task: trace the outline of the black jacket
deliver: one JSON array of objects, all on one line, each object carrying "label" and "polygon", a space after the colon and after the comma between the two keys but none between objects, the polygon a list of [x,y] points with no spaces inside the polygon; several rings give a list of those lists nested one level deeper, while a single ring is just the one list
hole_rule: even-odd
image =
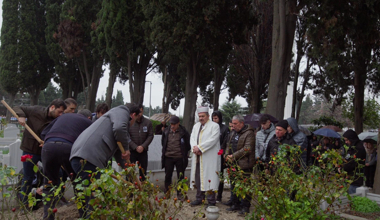
[{"label": "black jacket", "polygon": [[212,116],[217,115],[219,119],[219,123],[218,123],[220,127],[220,143],[221,149],[222,149],[226,150],[222,147],[224,142],[228,141],[228,137],[230,132],[229,128],[225,125],[223,124],[223,120],[222,113],[219,111],[214,111],[212,114]]},{"label": "black jacket", "polygon": [[268,163],[271,159],[271,155],[275,155],[273,154],[278,151],[279,146],[285,144],[292,145],[296,145],[296,143],[291,136],[287,133],[286,133],[281,140],[278,140],[275,134],[270,140],[268,144],[268,146],[266,150],[266,162]]},{"label": "black jacket", "polygon": [[[190,136],[186,129],[181,125],[179,125],[179,129],[181,140],[181,151],[184,164],[185,167],[187,167],[188,163],[188,152],[189,152],[191,148],[190,143]],[[161,138],[162,148],[162,168],[165,168],[165,155],[167,147],[168,140],[168,136],[170,131],[170,127],[167,127],[162,134],[162,140]]]},{"label": "black jacket", "polygon": [[353,157],[356,156],[356,158],[360,158],[361,160],[359,163],[360,164],[364,165],[364,161],[366,158],[366,152],[363,143],[358,137],[358,136],[355,131],[354,131],[350,129],[343,134],[343,137],[347,138],[351,143],[351,145],[344,156],[348,163],[344,164],[343,168],[348,174],[349,175],[354,177],[354,182],[353,180],[352,185],[357,186],[362,186],[363,184],[363,177],[358,178],[358,174],[363,172],[363,168],[358,168],[358,163],[357,164],[355,161]]}]

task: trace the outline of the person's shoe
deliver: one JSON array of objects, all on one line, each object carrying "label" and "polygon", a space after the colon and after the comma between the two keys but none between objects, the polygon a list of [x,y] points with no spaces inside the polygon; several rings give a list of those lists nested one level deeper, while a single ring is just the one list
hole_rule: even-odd
[{"label": "person's shoe", "polygon": [[248,214],[249,212],[249,208],[247,207],[242,207],[238,214],[244,216]]},{"label": "person's shoe", "polygon": [[240,210],[240,206],[236,205],[232,205],[231,207],[226,209],[228,211],[235,211]]},{"label": "person's shoe", "polygon": [[193,206],[197,206],[202,204],[202,201],[200,200],[195,200],[191,202],[190,205]]},{"label": "person's shoe", "polygon": [[217,203],[220,203],[222,201],[222,197],[220,197],[218,196],[216,200]]},{"label": "person's shoe", "polygon": [[234,203],[230,200],[229,200],[226,202],[221,203],[227,206],[232,206],[233,204]]}]

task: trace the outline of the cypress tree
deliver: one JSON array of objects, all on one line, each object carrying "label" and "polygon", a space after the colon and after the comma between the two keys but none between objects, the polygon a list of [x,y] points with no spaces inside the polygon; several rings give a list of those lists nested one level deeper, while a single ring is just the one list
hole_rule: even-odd
[{"label": "cypress tree", "polygon": [[[0,64],[0,81],[1,85],[6,92],[11,96],[10,100],[8,104],[12,106],[16,95],[19,91],[19,86],[20,80],[18,72],[17,39],[15,36],[17,36],[18,28],[19,24],[18,13],[18,0],[3,0],[3,19],[1,31]],[[8,118],[10,117],[9,111],[7,114]]]}]

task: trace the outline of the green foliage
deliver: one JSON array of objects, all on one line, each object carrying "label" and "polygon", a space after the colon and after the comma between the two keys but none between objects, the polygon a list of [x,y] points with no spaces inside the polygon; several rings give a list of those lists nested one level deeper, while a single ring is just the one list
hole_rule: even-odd
[{"label": "green foliage", "polygon": [[[371,99],[366,99],[364,103],[363,124],[367,126],[369,128],[376,128],[379,126],[380,122],[380,104],[373,98]],[[343,116],[354,122],[354,109],[353,100],[354,98],[352,94],[342,105],[343,107]]]},{"label": "green foliage", "polygon": [[241,109],[242,111],[241,105],[235,100],[234,100],[231,102],[226,101],[221,107],[220,109],[219,109],[223,116],[223,121],[228,124],[232,119],[233,116],[238,114],[242,114]]},{"label": "green foliage", "polygon": [[[175,219],[183,207],[184,201],[180,200],[174,196],[178,189],[182,196],[186,197],[186,193],[188,189],[188,182],[187,178],[172,185],[174,186],[163,196],[159,198],[160,188],[148,179],[148,180],[141,182],[136,178],[138,164],[125,164],[125,168],[119,173],[115,172],[112,168],[99,169],[96,173],[90,173],[91,179],[82,181],[79,179],[76,180],[77,183],[76,188],[79,192],[76,196],[76,202],[79,207],[83,207],[84,197],[92,194],[93,196],[89,203],[94,210],[91,214],[91,218],[98,219],[106,219],[110,216],[115,219]],[[99,179],[94,178],[95,176],[101,174]],[[128,176],[128,181],[124,180],[125,176]]]},{"label": "green foliage", "polygon": [[161,124],[161,122],[159,121],[154,120],[150,120],[152,123],[153,128],[153,132],[155,132],[155,129],[157,125]]},{"label": "green foliage", "polygon": [[61,98],[62,93],[61,89],[56,87],[50,82],[49,82],[48,86],[40,93],[39,100],[39,105],[44,106],[48,106],[54,99]]},{"label": "green foliage", "polygon": [[338,121],[334,118],[329,116],[322,116],[317,119],[312,120],[312,123],[317,125],[319,129],[321,127],[322,127],[326,125],[332,125],[336,126],[340,128],[343,128],[343,123]]},{"label": "green foliage", "polygon": [[[262,162],[259,160],[254,168],[256,172],[255,176],[249,177],[232,162],[231,167],[227,169],[228,177],[226,178],[235,185],[234,191],[238,197],[243,197],[250,196],[255,207],[249,219],[261,219],[264,215],[266,220],[275,219],[325,219],[339,202],[339,197],[343,195],[347,195],[347,190],[354,177],[348,176],[346,171],[337,172],[346,162],[339,152],[335,150],[328,150],[324,153],[314,152],[315,159],[319,162],[318,166],[314,165],[303,169],[300,165],[302,151],[299,146],[281,145],[277,153],[271,156],[270,163],[261,165],[266,169],[260,171],[259,166]],[[320,210],[320,204],[323,198],[329,205],[326,211]],[[361,160],[353,158],[357,164]]]},{"label": "green foliage", "polygon": [[354,211],[356,211],[364,213],[380,212],[380,208],[376,202],[371,200],[366,197],[354,196],[351,200],[351,206]]},{"label": "green foliage", "polygon": [[112,101],[111,108],[121,105],[124,105],[124,100],[123,95],[121,90],[117,90],[117,92],[116,96],[113,96]]}]

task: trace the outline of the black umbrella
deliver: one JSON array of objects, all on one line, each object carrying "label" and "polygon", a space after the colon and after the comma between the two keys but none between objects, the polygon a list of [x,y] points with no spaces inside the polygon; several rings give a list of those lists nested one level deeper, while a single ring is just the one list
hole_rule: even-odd
[{"label": "black umbrella", "polygon": [[[244,116],[244,123],[247,124],[251,125],[253,128],[257,128],[260,127],[260,123],[259,122],[260,119],[263,114],[259,113],[255,113],[248,115]],[[269,114],[270,121],[275,124],[276,123],[279,121],[274,117],[270,115]]]}]

